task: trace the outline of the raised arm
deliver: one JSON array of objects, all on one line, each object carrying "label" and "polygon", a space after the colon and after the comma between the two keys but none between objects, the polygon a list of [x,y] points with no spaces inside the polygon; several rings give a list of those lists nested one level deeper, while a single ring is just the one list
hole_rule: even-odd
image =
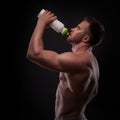
[{"label": "raised arm", "polygon": [[44,49],[43,39],[43,35],[46,28],[49,27],[49,24],[54,21],[57,17],[52,13],[48,11],[47,11],[42,15],[40,16],[37,22],[36,26],[32,35],[30,41],[27,53],[27,58],[31,61],[45,68],[56,71],[63,72],[71,72],[71,70],[80,70],[84,64],[82,63],[86,62],[87,58],[86,60],[87,54],[85,57],[85,55],[80,57],[80,54],[79,56],[71,52],[63,53],[64,54],[59,54],[53,51],[47,50]]},{"label": "raised arm", "polygon": [[44,49],[43,42],[43,35],[46,28],[48,28],[50,23],[54,21],[57,17],[52,13],[51,12],[46,10],[46,12],[40,16],[39,17],[36,25],[32,35],[31,38],[28,49],[27,54],[27,58],[31,57],[31,56],[39,54],[41,50],[42,51]]}]

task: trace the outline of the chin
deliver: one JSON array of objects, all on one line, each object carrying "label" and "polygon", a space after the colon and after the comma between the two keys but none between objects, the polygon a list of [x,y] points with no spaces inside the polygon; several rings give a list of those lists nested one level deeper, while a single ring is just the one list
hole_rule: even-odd
[{"label": "chin", "polygon": [[67,39],[67,42],[70,42],[71,40],[69,36]]},{"label": "chin", "polygon": [[71,44],[74,42],[70,39],[67,39],[67,41],[70,45]]}]

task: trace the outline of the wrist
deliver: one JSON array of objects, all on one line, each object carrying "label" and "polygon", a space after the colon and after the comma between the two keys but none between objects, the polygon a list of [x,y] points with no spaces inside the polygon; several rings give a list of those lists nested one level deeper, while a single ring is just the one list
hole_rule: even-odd
[{"label": "wrist", "polygon": [[48,26],[47,25],[44,21],[40,20],[37,21],[37,26],[40,28],[44,29]]}]

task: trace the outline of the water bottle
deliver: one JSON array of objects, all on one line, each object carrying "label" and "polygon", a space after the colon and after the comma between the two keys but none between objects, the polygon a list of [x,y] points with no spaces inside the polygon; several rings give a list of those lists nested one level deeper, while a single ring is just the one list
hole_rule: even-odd
[{"label": "water bottle", "polygon": [[[65,35],[69,35],[68,28],[65,27],[64,24],[57,19],[53,21],[50,25],[50,27],[56,31],[56,32],[60,33],[64,36]],[[45,9],[42,9],[39,13],[37,17],[38,17],[45,12]]]}]

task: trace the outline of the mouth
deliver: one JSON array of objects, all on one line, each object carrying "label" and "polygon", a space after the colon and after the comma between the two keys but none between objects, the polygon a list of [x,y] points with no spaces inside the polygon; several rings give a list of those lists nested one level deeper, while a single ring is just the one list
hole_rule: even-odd
[{"label": "mouth", "polygon": [[71,34],[71,32],[70,32],[66,35],[70,36]]},{"label": "mouth", "polygon": [[71,34],[70,33],[67,35],[67,39],[70,39],[71,38]]}]

